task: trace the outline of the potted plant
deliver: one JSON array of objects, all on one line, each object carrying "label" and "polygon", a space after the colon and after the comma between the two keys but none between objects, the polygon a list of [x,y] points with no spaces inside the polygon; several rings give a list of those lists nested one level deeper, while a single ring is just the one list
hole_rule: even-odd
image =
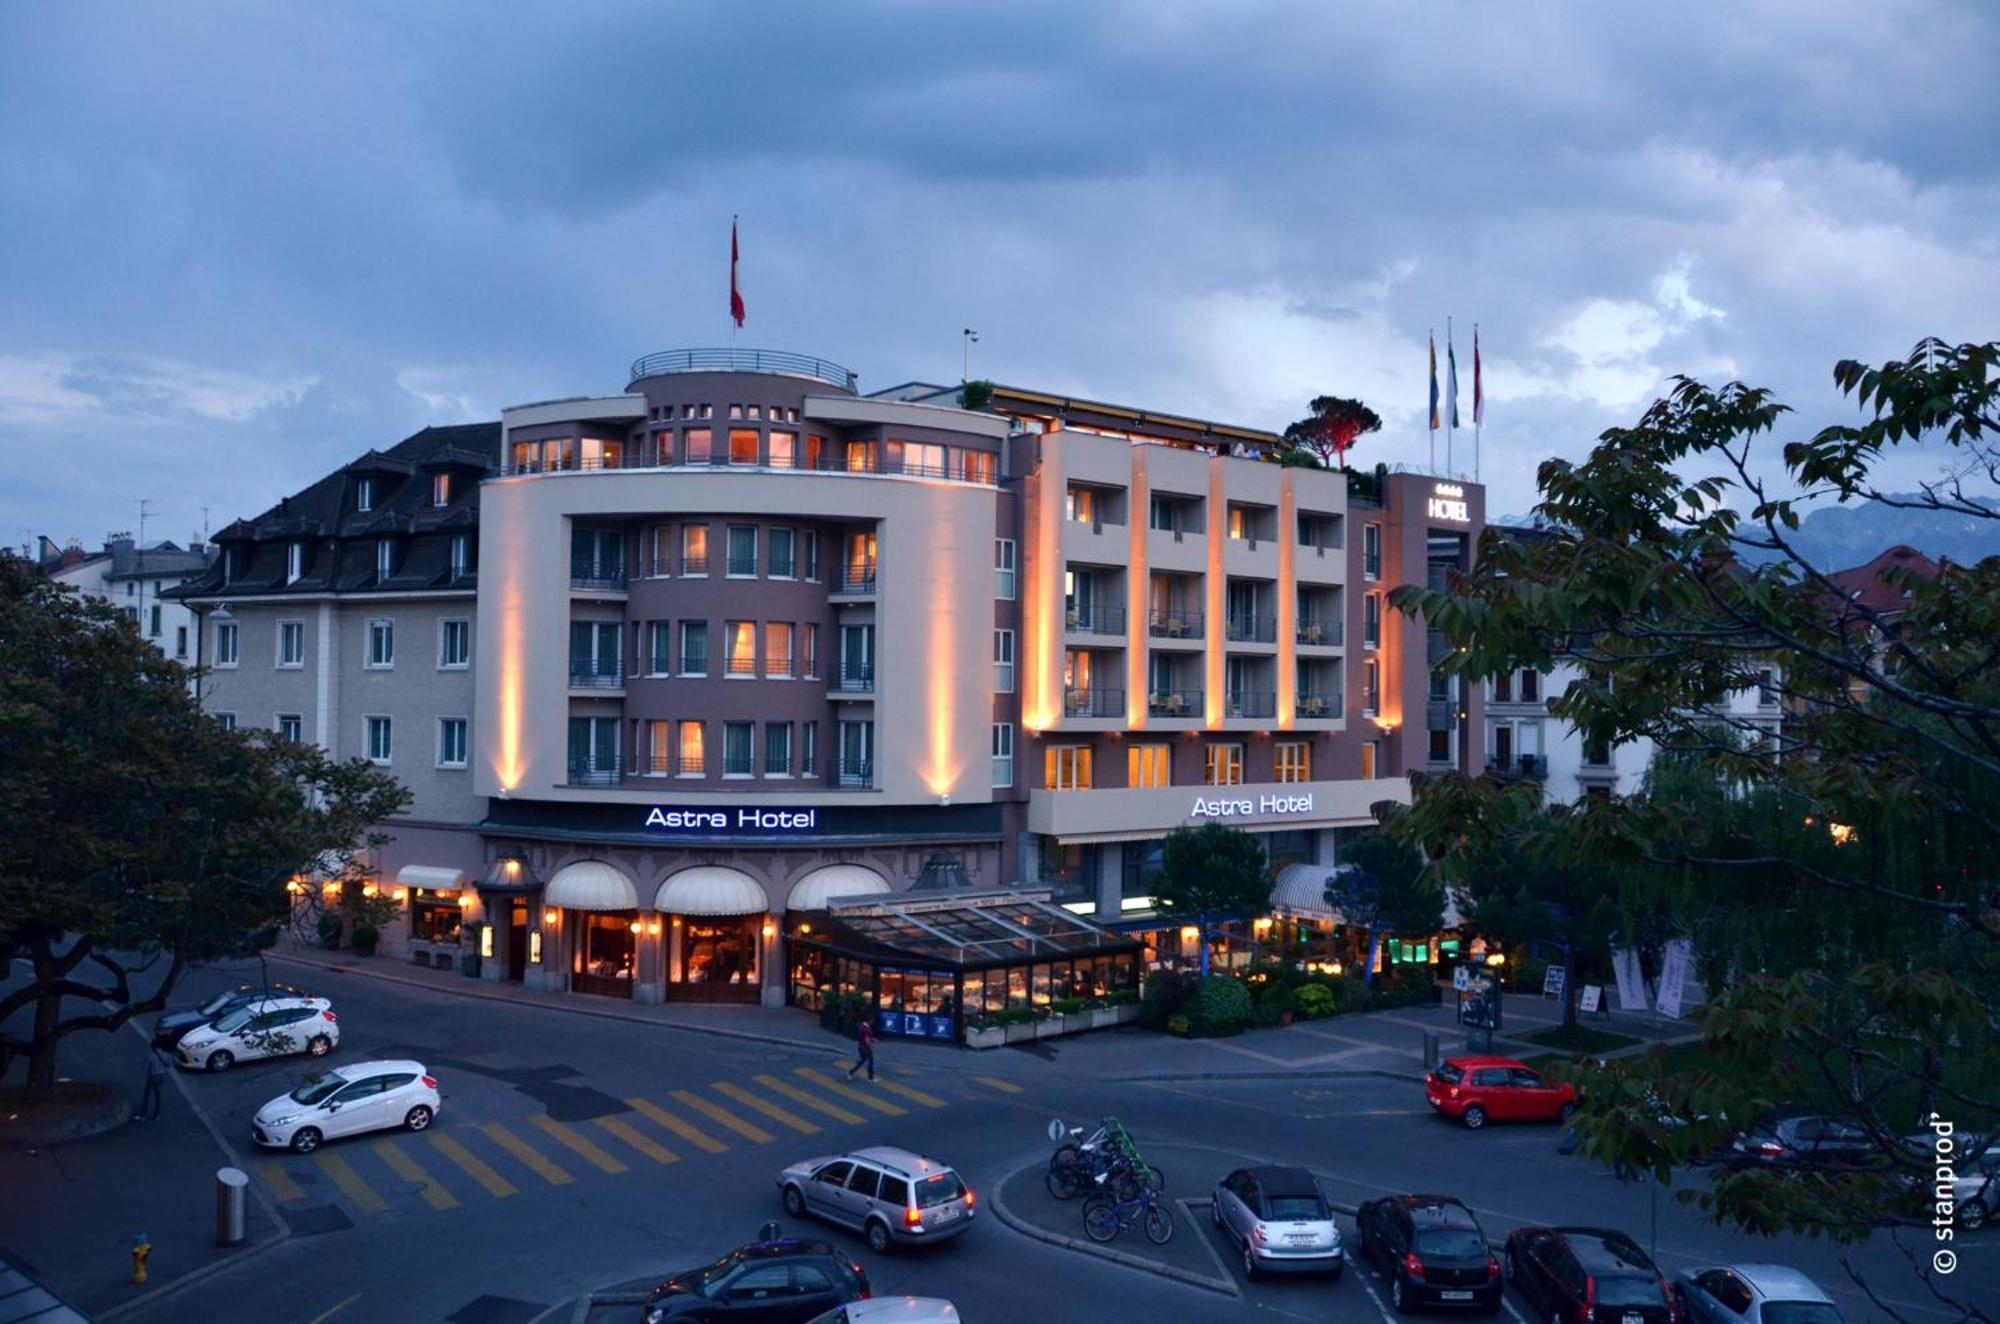
[{"label": "potted plant", "polygon": [[968,1017],[965,1042],[969,1048],[981,1050],[1003,1046],[1007,1041],[1006,1028],[1000,1024],[997,1015],[983,1013]]},{"label": "potted plant", "polygon": [[369,957],[375,954],[380,938],[379,930],[372,924],[366,921],[356,923],[351,935],[351,945],[357,954],[364,957]]},{"label": "potted plant", "polygon": [[343,927],[343,921],[337,913],[327,912],[319,916],[316,927],[318,938],[327,949],[337,949],[340,945]]},{"label": "potted plant", "polygon": [[1091,1028],[1087,999],[1079,997],[1069,997],[1055,1001],[1050,1009],[1061,1024],[1060,1033],[1077,1032]]},{"label": "potted plant", "polygon": [[1005,1029],[1005,1042],[1011,1044],[1033,1040],[1038,1037],[1038,1023],[1040,1019],[1035,1011],[1029,1008],[1010,1008],[998,1014],[997,1021]]}]

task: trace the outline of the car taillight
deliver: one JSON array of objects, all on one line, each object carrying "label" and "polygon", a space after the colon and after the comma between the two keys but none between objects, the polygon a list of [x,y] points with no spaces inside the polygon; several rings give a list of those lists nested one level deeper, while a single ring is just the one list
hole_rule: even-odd
[{"label": "car taillight", "polygon": [[1670,1318],[1678,1323],[1682,1318],[1676,1299],[1663,1275],[1659,1280],[1662,1296],[1666,1304]]},{"label": "car taillight", "polygon": [[1254,1243],[1259,1244],[1263,1244],[1267,1238],[1266,1230],[1261,1226],[1254,1226],[1251,1231],[1251,1238]]},{"label": "car taillight", "polygon": [[435,1078],[428,1075],[421,1076],[422,1083],[426,1088],[434,1090],[437,1088],[437,1082]]},{"label": "car taillight", "polygon": [[1786,1153],[1785,1146],[1777,1141],[1764,1141],[1757,1146],[1757,1152],[1766,1157],[1776,1157]]},{"label": "car taillight", "polygon": [[905,1212],[906,1225],[914,1227],[920,1225],[922,1217],[920,1210],[915,1208],[907,1208]]},{"label": "car taillight", "polygon": [[1458,1087],[1454,1086],[1449,1089],[1448,1097],[1455,1100],[1459,1097],[1460,1091]]},{"label": "car taillight", "polygon": [[322,1013],[323,1019],[328,1022],[336,1022],[337,1018],[331,1010],[324,1010]]},{"label": "car taillight", "polygon": [[976,1202],[975,1193],[968,1187],[964,1193],[964,1198],[967,1208],[973,1207]]},{"label": "car taillight", "polygon": [[1594,1312],[1596,1281],[1592,1275],[1586,1279],[1581,1319],[1586,1324],[1594,1319]]},{"label": "car taillight", "polygon": [[1406,1254],[1403,1261],[1403,1267],[1406,1274],[1411,1278],[1422,1279],[1425,1275],[1423,1263],[1415,1253],[1411,1252]]},{"label": "car taillight", "polygon": [[1497,1258],[1489,1256],[1487,1267],[1487,1276],[1489,1281],[1497,1281],[1501,1275],[1501,1265]]}]

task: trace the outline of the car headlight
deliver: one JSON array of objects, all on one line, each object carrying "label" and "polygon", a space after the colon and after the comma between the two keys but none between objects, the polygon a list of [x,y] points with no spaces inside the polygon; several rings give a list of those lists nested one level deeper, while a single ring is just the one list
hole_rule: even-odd
[{"label": "car headlight", "polygon": [[647,1308],[644,1315],[645,1324],[659,1324],[664,1317],[665,1311],[663,1305],[655,1305]]},{"label": "car headlight", "polygon": [[297,1115],[288,1115],[268,1120],[262,1124],[268,1127],[282,1127],[290,1125],[297,1120]]}]

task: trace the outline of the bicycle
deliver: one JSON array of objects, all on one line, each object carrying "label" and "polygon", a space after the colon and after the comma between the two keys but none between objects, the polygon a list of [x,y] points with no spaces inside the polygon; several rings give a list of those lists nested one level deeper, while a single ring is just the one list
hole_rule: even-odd
[{"label": "bicycle", "polygon": [[1091,1196],[1083,1206],[1085,1232],[1094,1242],[1105,1243],[1115,1240],[1121,1232],[1137,1223],[1142,1224],[1149,1240],[1156,1245],[1164,1245],[1172,1238],[1174,1230],[1173,1219],[1160,1194],[1150,1186],[1141,1186],[1133,1197],[1121,1199],[1102,1193]]},{"label": "bicycle", "polygon": [[1086,1139],[1081,1128],[1066,1128],[1059,1120],[1051,1122],[1048,1131],[1051,1141],[1060,1143],[1051,1156],[1044,1181],[1050,1194],[1058,1200],[1069,1200],[1088,1186],[1106,1187],[1123,1198],[1129,1198],[1141,1184],[1159,1191],[1164,1189],[1164,1174],[1142,1161],[1133,1142],[1115,1118],[1106,1117],[1098,1129]]}]

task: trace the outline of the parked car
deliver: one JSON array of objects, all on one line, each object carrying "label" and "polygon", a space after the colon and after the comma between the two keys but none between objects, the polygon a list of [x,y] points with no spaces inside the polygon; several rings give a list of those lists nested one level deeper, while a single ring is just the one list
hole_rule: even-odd
[{"label": "parked car", "polygon": [[329,1001],[320,997],[267,997],[241,1005],[208,1024],[198,1026],[184,1034],[176,1048],[183,1065],[191,1069],[226,1070],[240,1061],[304,1052],[319,1058],[332,1050],[339,1043],[339,1027]]},{"label": "parked car", "polygon": [[1804,1110],[1791,1110],[1768,1117],[1734,1140],[1723,1158],[1727,1167],[1739,1170],[1752,1167],[1857,1167],[1881,1157],[1866,1130],[1840,1118]]},{"label": "parked car", "polygon": [[1828,1295],[1803,1273],[1788,1266],[1772,1264],[1745,1264],[1692,1269],[1678,1275],[1672,1287],[1687,1324],[1845,1324],[1840,1313]]},{"label": "parked car", "polygon": [[960,1316],[952,1302],[937,1298],[906,1297],[870,1298],[839,1306],[814,1319],[810,1324],[959,1324]]},{"label": "parked car", "polygon": [[1422,1305],[1475,1307],[1490,1315],[1499,1312],[1503,1290],[1501,1267],[1474,1215],[1462,1202],[1452,1197],[1411,1194],[1383,1198],[1360,1205],[1356,1219],[1359,1254],[1372,1260],[1388,1281],[1390,1302],[1400,1314]]},{"label": "parked car", "polygon": [[266,1104],[253,1118],[252,1135],[259,1145],[308,1153],[327,1140],[363,1132],[401,1127],[414,1132],[427,1129],[443,1106],[438,1082],[419,1061],[387,1060],[349,1065],[309,1077],[300,1087]]},{"label": "parked car", "polygon": [[264,985],[241,983],[213,996],[199,1006],[163,1013],[156,1023],[153,1041],[155,1047],[173,1050],[188,1031],[260,998],[280,996],[312,997],[307,990],[283,982]]},{"label": "parked car", "polygon": [[1345,1268],[1344,1252],[1333,1212],[1311,1172],[1298,1167],[1265,1167],[1235,1170],[1216,1186],[1211,1210],[1216,1226],[1238,1243],[1246,1276],[1255,1277],[1261,1272],[1328,1272],[1337,1278]]},{"label": "parked car", "polygon": [[1510,1233],[1505,1244],[1505,1274],[1552,1324],[1679,1324],[1663,1274],[1637,1243],[1621,1232],[1597,1228],[1523,1227]]},{"label": "parked car", "polygon": [[[1959,1139],[1959,1147],[1946,1158],[1954,1176],[1951,1183],[1952,1217],[1956,1225],[1969,1230],[1984,1226],[2000,1208],[2000,1137],[1988,1137],[1984,1149],[1976,1155],[1967,1152],[1967,1147],[1980,1143],[1977,1137]],[[1940,1213],[1933,1206],[1941,1202],[1936,1191],[1936,1183],[1930,1169],[1936,1158],[1936,1135],[1926,1131],[1905,1138],[1905,1143],[1925,1171],[1907,1178],[1913,1196],[1919,1201],[1924,1223]]]},{"label": "parked car", "polygon": [[725,1324],[729,1321],[753,1321],[757,1324],[806,1324],[836,1308],[871,1296],[866,1270],[829,1243],[779,1238],[749,1242],[707,1266],[676,1274],[663,1281],[647,1296],[642,1313],[645,1324],[679,1321]]},{"label": "parked car", "polygon": [[1514,1059],[1491,1056],[1472,1056],[1446,1059],[1431,1072],[1426,1083],[1426,1100],[1439,1115],[1460,1121],[1468,1128],[1478,1129],[1490,1121],[1567,1121],[1576,1108],[1576,1091],[1573,1085],[1548,1082],[1539,1072]]},{"label": "parked car", "polygon": [[952,1168],[906,1150],[889,1147],[872,1147],[847,1154],[813,1159],[787,1167],[777,1178],[784,1207],[792,1217],[812,1216],[863,1232],[872,1251],[887,1253],[897,1244],[919,1244],[951,1239],[968,1231],[976,1214],[974,1193]]}]

